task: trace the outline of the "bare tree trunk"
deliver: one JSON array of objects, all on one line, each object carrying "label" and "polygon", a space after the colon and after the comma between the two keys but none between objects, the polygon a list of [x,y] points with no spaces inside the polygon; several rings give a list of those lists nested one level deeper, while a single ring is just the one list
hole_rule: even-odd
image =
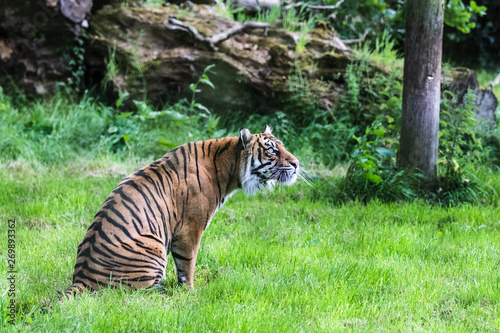
[{"label": "bare tree trunk", "polygon": [[420,169],[429,178],[436,178],[436,166],[438,151],[439,115],[442,47],[444,0],[407,0],[405,53],[402,119],[399,159],[400,168]]}]

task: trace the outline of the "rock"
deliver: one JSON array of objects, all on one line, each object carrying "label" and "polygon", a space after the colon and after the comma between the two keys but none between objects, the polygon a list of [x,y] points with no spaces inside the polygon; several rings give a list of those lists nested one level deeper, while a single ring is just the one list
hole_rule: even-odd
[{"label": "rock", "polygon": [[477,94],[477,101],[476,99],[477,109],[476,113],[478,121],[484,121],[491,124],[491,126],[496,126],[496,115],[495,113],[498,106],[498,99],[493,93],[491,87],[485,89],[481,89],[478,82],[476,73],[472,70],[467,68],[455,68],[450,71],[450,76],[443,77],[443,82],[448,85],[450,91],[457,95],[457,103],[462,103],[464,95],[466,94],[468,89],[471,89],[476,96]]},{"label": "rock", "polygon": [[79,23],[83,22],[89,13],[92,7],[92,0],[60,0],[60,10],[63,15],[70,20],[75,23]]},{"label": "rock", "polygon": [[[95,77],[94,81],[107,77],[109,86],[116,98],[120,90],[133,94],[129,100],[141,98],[146,90],[148,100],[161,106],[171,94],[188,98],[192,95],[188,85],[197,81],[204,68],[211,64],[216,65],[209,77],[215,86],[214,90],[205,86],[197,97],[198,101],[214,110],[266,111],[268,106],[276,105],[277,97],[288,94],[288,79],[296,63],[300,63],[314,93],[318,94],[317,99],[323,107],[334,105],[338,98],[329,80],[336,73],[342,73],[349,62],[350,50],[338,39],[333,31],[316,29],[307,36],[308,41],[299,53],[296,49],[300,34],[270,27],[247,30],[222,41],[216,45],[216,50],[198,36],[206,39],[234,27],[239,23],[203,12],[181,12],[172,6],[157,9],[133,8],[114,6],[99,10],[92,19],[93,32],[89,35],[90,41],[86,54],[87,68]],[[111,78],[106,71],[105,61],[116,63],[117,72]],[[321,64],[321,71],[310,70],[318,60]],[[176,18],[181,24],[176,27],[172,22],[171,18]],[[196,28],[196,33],[191,32],[182,25]],[[335,55],[331,61],[322,61],[330,55]],[[109,53],[115,54],[114,59],[109,59]]]},{"label": "rock", "polygon": [[491,87],[486,88],[488,89],[481,89],[477,94],[477,103],[478,107],[477,116],[478,120],[484,120],[491,123],[492,126],[496,126],[496,117],[495,112],[498,106],[498,101],[497,97],[493,93]]},{"label": "rock", "polygon": [[254,15],[258,12],[264,10],[270,10],[274,6],[280,6],[283,2],[280,0],[234,0],[231,7],[238,8],[243,8],[245,13],[249,15]]}]

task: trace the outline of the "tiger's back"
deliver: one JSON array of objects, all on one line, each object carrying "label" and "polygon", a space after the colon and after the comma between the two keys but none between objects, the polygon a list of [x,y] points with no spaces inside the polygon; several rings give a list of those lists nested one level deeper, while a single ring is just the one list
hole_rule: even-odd
[{"label": "tiger's back", "polygon": [[[167,255],[171,253],[177,269],[178,282],[193,288],[193,277],[196,258],[202,234],[216,211],[235,189],[242,188],[249,192],[262,187],[268,187],[270,182],[276,181],[276,171],[272,171],[273,163],[264,160],[271,149],[277,149],[280,143],[266,128],[267,133],[252,135],[244,128],[239,137],[232,137],[188,143],[174,149],[158,160],[129,176],[112,191],[98,212],[78,248],[72,286],[64,293],[70,298],[86,289],[97,290],[102,286],[124,286],[138,288],[146,288],[157,284],[165,274]],[[296,178],[298,163],[295,157],[280,146],[284,159],[280,162],[287,161],[286,171],[282,171],[279,175],[289,174]],[[266,136],[269,147],[264,145]],[[281,170],[276,162],[275,170]],[[277,143],[269,143],[273,138]]]}]

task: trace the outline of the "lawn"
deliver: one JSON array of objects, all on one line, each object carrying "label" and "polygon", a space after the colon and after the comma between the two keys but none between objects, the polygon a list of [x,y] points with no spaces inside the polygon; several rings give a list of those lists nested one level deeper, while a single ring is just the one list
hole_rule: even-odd
[{"label": "lawn", "polygon": [[239,332],[358,331],[500,332],[500,211],[497,205],[444,208],[421,202],[384,204],[373,201],[367,204],[352,202],[334,206],[328,199],[329,192],[317,193],[322,186],[310,187],[305,184],[264,193],[248,198],[239,192],[218,212],[203,237],[198,258],[194,292],[177,286],[171,257],[167,270],[167,279],[161,290],[146,291],[104,290],[60,304],[59,297],[71,283],[77,247],[102,202],[124,176],[146,162],[135,160],[124,163],[105,158],[97,160],[72,162],[61,166],[47,166],[20,161],[3,163],[0,168],[0,233],[7,236],[9,219],[16,219],[15,325],[10,325],[7,271],[7,237],[0,237],[1,271],[1,331],[66,332],[110,332],[235,331]]}]

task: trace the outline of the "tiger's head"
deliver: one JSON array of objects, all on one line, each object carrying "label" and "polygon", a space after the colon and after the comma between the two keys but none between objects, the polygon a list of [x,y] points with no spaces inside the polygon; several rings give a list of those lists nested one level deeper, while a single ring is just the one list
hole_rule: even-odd
[{"label": "tiger's head", "polygon": [[273,136],[270,128],[266,125],[265,131],[261,134],[251,134],[249,130],[245,128],[240,129],[240,138],[243,148],[241,155],[241,161],[240,178],[243,190],[248,194],[252,194],[261,189],[266,188],[272,188],[278,182],[287,185],[292,185],[297,179],[299,168],[299,162],[297,158],[286,150],[282,142]]}]

